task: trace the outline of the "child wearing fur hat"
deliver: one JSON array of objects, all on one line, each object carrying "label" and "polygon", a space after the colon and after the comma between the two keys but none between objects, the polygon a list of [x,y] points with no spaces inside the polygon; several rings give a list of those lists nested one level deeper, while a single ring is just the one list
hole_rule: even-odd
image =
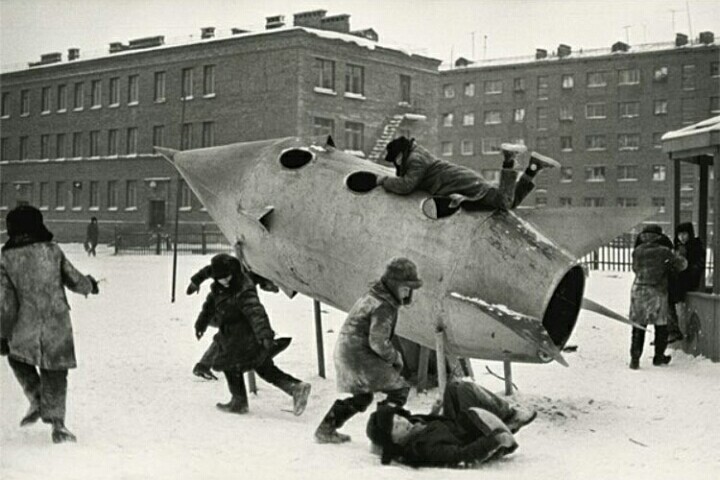
[{"label": "child wearing fur hat", "polygon": [[357,413],[365,411],[372,402],[375,392],[384,392],[387,396],[385,403],[401,406],[405,404],[409,391],[409,386],[400,374],[403,366],[402,354],[395,349],[392,343],[399,307],[411,304],[413,290],[422,286],[415,264],[407,258],[394,258],[387,265],[381,279],[372,284],[371,289],[355,303],[344,322],[335,347],[334,358],[338,391],[349,394],[353,397],[336,400],[315,431],[316,441],[320,443],[341,443],[350,441],[350,437],[337,431],[344,423]]},{"label": "child wearing fur hat", "polygon": [[67,380],[68,369],[76,368],[76,362],[70,312],[65,293],[65,288],[85,296],[99,293],[97,282],[92,276],[81,274],[66,257],[58,245],[52,241],[54,235],[44,226],[42,213],[35,207],[24,205],[11,209],[6,218],[7,231],[9,238],[3,247],[0,262],[0,355],[8,355],[10,366],[30,403],[30,408],[19,425],[26,426],[41,420],[52,425],[52,441],[56,443],[77,441],[75,435],[65,427]]},{"label": "child wearing fur hat", "polygon": [[522,427],[532,422],[538,414],[533,410],[512,407],[504,400],[476,384],[466,381],[455,381],[447,384],[442,403],[443,413],[438,415],[436,407],[429,415],[415,415],[401,408],[384,405],[378,406],[377,411],[371,414],[366,431],[374,446],[380,449],[382,464],[388,464],[394,459],[411,466],[456,466],[460,464],[480,463],[512,453],[518,446],[513,435]]}]

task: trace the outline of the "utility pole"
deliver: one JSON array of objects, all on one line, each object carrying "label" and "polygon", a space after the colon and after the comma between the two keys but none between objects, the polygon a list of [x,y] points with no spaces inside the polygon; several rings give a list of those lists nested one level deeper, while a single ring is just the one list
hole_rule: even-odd
[{"label": "utility pole", "polygon": [[693,39],[694,39],[692,30],[691,19],[689,4],[689,0],[686,0],[686,8],[688,20],[688,24],[690,43],[692,44],[694,43]]},{"label": "utility pole", "polygon": [[472,61],[474,61],[476,60],[475,55],[475,31],[471,32],[471,43]]},{"label": "utility pole", "polygon": [[487,35],[484,35],[483,54],[483,60],[486,60],[487,52]]},{"label": "utility pole", "polygon": [[626,38],[626,42],[629,46],[630,42],[630,40],[629,31],[632,26],[631,25],[627,25],[622,27],[624,30],[625,28]]},{"label": "utility pole", "polygon": [[675,13],[681,10],[670,9],[671,16],[672,34],[673,35],[674,35],[678,32],[676,32],[675,21]]}]

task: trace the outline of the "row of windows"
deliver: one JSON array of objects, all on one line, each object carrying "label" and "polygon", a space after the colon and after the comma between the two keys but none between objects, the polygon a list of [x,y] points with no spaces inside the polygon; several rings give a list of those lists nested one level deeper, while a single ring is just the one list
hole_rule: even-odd
[{"label": "row of windows", "polygon": [[[697,89],[697,69],[695,64],[681,65],[680,71],[681,89],[687,91],[691,91]],[[641,84],[641,70],[636,67],[616,70],[617,86],[636,85]],[[590,88],[600,88],[607,87],[614,74],[610,71],[600,71],[588,72],[585,77],[585,87]],[[535,90],[539,99],[547,99],[550,87],[550,75],[541,75],[536,78]],[[504,80],[500,79],[484,80],[483,89],[485,95],[493,95],[502,94],[504,89]],[[669,66],[658,66],[653,69],[651,78],[653,83],[667,83],[669,76]],[[575,88],[575,74],[561,74],[560,81],[561,90],[570,90]],[[525,78],[513,78],[512,85],[512,91],[516,93],[524,93],[527,87]],[[443,87],[443,96],[448,99],[456,97],[455,85],[446,83]],[[475,83],[467,82],[463,86],[464,97],[475,97]],[[712,77],[720,77],[719,62],[711,62],[709,74]]]},{"label": "row of windows", "polygon": [[[140,97],[140,75],[134,74],[123,79],[119,77],[113,77],[107,80],[91,80],[89,93],[90,109],[97,109],[105,105],[109,107],[119,107],[121,102],[121,81],[126,82],[126,87],[124,100],[128,106],[138,105]],[[77,82],[72,85],[72,98],[69,98],[70,94],[68,85],[62,84],[54,88],[49,86],[41,87],[40,92],[40,113],[45,115],[51,113],[54,108],[57,113],[67,112],[70,99],[73,111],[83,111],[87,100],[85,82]],[[202,89],[203,97],[210,98],[215,97],[215,65],[205,65],[202,69],[203,80]],[[181,73],[181,98],[185,100],[192,100],[195,89],[194,84],[194,68],[184,68]],[[167,72],[163,71],[154,72],[154,84],[153,99],[155,103],[166,102],[166,82]],[[22,89],[20,93],[19,112],[21,116],[28,116],[31,112],[31,89]],[[10,107],[12,99],[12,92],[2,92],[2,102],[0,108],[2,117],[7,118],[11,116]]]},{"label": "row of windows", "polygon": [[[690,124],[696,120],[698,99],[694,98],[681,98],[681,122]],[[594,120],[608,118],[608,104],[604,102],[593,102],[585,104],[584,113],[584,118]],[[640,118],[640,101],[635,101],[617,103],[617,119]],[[493,109],[483,111],[483,125],[489,125],[503,124],[503,110]],[[536,114],[537,129],[547,128],[550,117],[550,107],[536,107]],[[575,105],[560,105],[558,113],[558,120],[565,122],[572,122],[575,117]],[[653,101],[653,114],[657,116],[668,116],[668,99],[658,99]],[[510,123],[525,123],[527,116],[525,107],[513,109],[510,118]],[[709,111],[711,115],[720,113],[720,96],[714,96],[709,98]],[[475,112],[467,112],[462,114],[462,126],[475,126]],[[452,127],[454,123],[454,113],[444,113],[441,120],[443,127]]]},{"label": "row of windows", "polygon": [[[617,137],[617,151],[635,151],[641,149],[641,135],[637,133],[619,133]],[[608,149],[607,142],[608,134],[591,134],[585,136],[584,150],[589,151],[604,151]],[[491,155],[500,153],[500,146],[503,141],[500,137],[485,137],[480,140],[481,153],[485,155]],[[470,139],[461,139],[460,144],[460,155],[476,155],[475,141]],[[574,150],[574,136],[559,136],[559,151],[570,152]],[[441,156],[454,156],[454,142],[448,141],[441,141]],[[550,146],[548,137],[536,137],[535,149],[539,151],[548,151]],[[661,138],[664,132],[657,132],[652,134],[652,148],[661,148]],[[513,143],[525,144],[524,138],[512,139]]]},{"label": "row of windows", "polygon": [[[39,137],[39,155],[35,158],[44,159],[81,158],[85,156],[94,157],[105,156],[134,155],[138,154],[138,128],[132,127],[121,130],[117,129],[110,129],[106,131],[96,130],[88,132],[81,132],[50,134],[44,134]],[[215,145],[215,122],[202,122],[201,127],[200,147],[209,147]],[[190,149],[198,146],[195,140],[194,130],[197,126],[192,123],[185,123],[182,127],[181,149]],[[18,160],[25,160],[31,158],[30,136],[21,136],[18,140]],[[167,146],[165,137],[166,129],[165,125],[157,125],[152,127],[152,146]],[[11,137],[3,137],[0,141],[0,160],[10,160]]]},{"label": "row of windows", "polygon": [[[581,206],[586,207],[606,207],[606,197],[583,197]],[[617,197],[615,205],[619,207],[638,207],[640,204],[638,197]],[[651,197],[650,201],[652,206],[658,209],[658,213],[665,213],[666,209],[666,197]],[[573,207],[573,197],[558,197],[558,205],[562,207]],[[536,207],[548,206],[547,197],[540,195],[536,195]]]},{"label": "row of windows", "polygon": [[[343,146],[345,150],[364,151],[364,124],[358,122],[344,121],[344,142]],[[318,136],[331,136],[336,139],[335,130],[335,122],[333,118],[313,117],[313,135]]]},{"label": "row of windows", "polygon": [[[320,58],[316,58],[314,66],[315,72],[315,90],[321,93],[336,94],[336,61]],[[344,94],[347,96],[355,96],[364,98],[365,94],[365,67],[348,63],[345,65]],[[407,75],[399,75],[399,102],[404,103],[411,103],[411,77]]]},{"label": "row of windows", "polygon": [[[603,165],[584,166],[584,182],[606,182],[606,174],[608,167]],[[639,180],[637,165],[618,165],[616,168],[616,178],[618,182],[633,182]],[[652,165],[650,178],[654,182],[665,182],[667,179],[667,167],[664,165]],[[482,169],[481,174],[490,182],[499,183],[501,169]],[[573,167],[561,167],[560,172],[560,183],[572,183],[574,171]]]}]

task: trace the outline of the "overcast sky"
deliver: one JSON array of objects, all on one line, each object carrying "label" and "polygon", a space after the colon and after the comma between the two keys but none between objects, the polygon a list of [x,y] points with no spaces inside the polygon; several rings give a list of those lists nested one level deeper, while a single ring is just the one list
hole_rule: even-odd
[{"label": "overcast sky", "polygon": [[451,56],[472,56],[474,39],[475,58],[493,58],[534,54],[535,48],[555,49],[560,42],[576,48],[606,47],[629,36],[630,43],[660,42],[674,40],[673,17],[676,32],[697,34],[708,29],[720,35],[720,1],[712,0],[450,0],[0,0],[0,63],[4,66],[38,60],[42,53],[61,51],[64,59],[68,48],[77,47],[86,52],[107,50],[108,43],[147,36],[164,35],[168,38],[198,35],[200,27],[213,26],[226,31],[233,27],[263,30],[266,16],[283,14],[290,25],[293,13],[319,8],[327,10],[328,15],[350,13],[352,29],[373,28],[379,33],[381,42],[403,46],[447,62]]}]

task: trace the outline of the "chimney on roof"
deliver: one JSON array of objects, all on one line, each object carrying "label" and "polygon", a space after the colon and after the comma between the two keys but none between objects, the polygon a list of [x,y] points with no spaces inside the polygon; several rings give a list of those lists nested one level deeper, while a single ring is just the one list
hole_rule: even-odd
[{"label": "chimney on roof", "polygon": [[80,58],[80,49],[78,48],[71,48],[69,49],[68,50],[68,61],[72,61]]},{"label": "chimney on roof", "polygon": [[706,45],[709,45],[714,43],[714,33],[710,31],[704,31],[706,32],[701,32],[699,35],[699,42]]},{"label": "chimney on roof", "polygon": [[54,52],[52,53],[42,54],[41,57],[41,61],[40,59],[41,64],[53,63],[60,62],[62,59],[62,54],[59,52]]},{"label": "chimney on roof", "polygon": [[155,36],[151,37],[145,37],[137,39],[129,40],[127,48],[132,49],[138,49],[149,48],[164,45],[164,36]]},{"label": "chimney on roof", "polygon": [[547,50],[543,49],[536,49],[536,53],[535,56],[536,60],[544,59],[547,58]]},{"label": "chimney on roof", "polygon": [[320,22],[320,28],[326,30],[334,31],[342,33],[349,33],[350,29],[350,15],[346,14],[340,14],[322,18]]},{"label": "chimney on roof", "polygon": [[122,51],[126,49],[126,47],[121,43],[123,42],[113,42],[109,44],[109,53],[114,53]]},{"label": "chimney on roof", "polygon": [[361,37],[376,42],[379,40],[379,36],[375,30],[371,28],[366,29],[351,31],[350,33],[355,36]]},{"label": "chimney on roof", "polygon": [[559,44],[557,52],[558,57],[561,58],[569,57],[572,52],[571,46],[563,44]]},{"label": "chimney on roof", "polygon": [[240,34],[247,33],[250,31],[248,30],[237,28],[231,28],[231,33],[232,35],[236,35]]},{"label": "chimney on roof", "polygon": [[675,46],[678,47],[683,46],[688,44],[688,36],[686,35],[681,33],[677,33],[676,36],[675,42]]},{"label": "chimney on roof", "polygon": [[320,29],[322,20],[325,16],[327,12],[326,10],[314,10],[312,11],[302,12],[294,14],[293,26],[300,27],[316,28]]},{"label": "chimney on roof", "polygon": [[212,38],[215,36],[215,27],[204,27],[202,28],[201,29],[201,39],[205,39]]},{"label": "chimney on roof", "polygon": [[285,21],[283,15],[275,15],[277,16],[266,17],[266,30],[280,28],[285,26]]},{"label": "chimney on roof", "polygon": [[617,42],[611,46],[611,52],[615,53],[616,52],[628,52],[630,48],[630,46],[623,42],[619,41]]},{"label": "chimney on roof", "polygon": [[454,62],[455,67],[466,67],[474,63],[473,61],[468,59],[464,57],[460,57]]}]

